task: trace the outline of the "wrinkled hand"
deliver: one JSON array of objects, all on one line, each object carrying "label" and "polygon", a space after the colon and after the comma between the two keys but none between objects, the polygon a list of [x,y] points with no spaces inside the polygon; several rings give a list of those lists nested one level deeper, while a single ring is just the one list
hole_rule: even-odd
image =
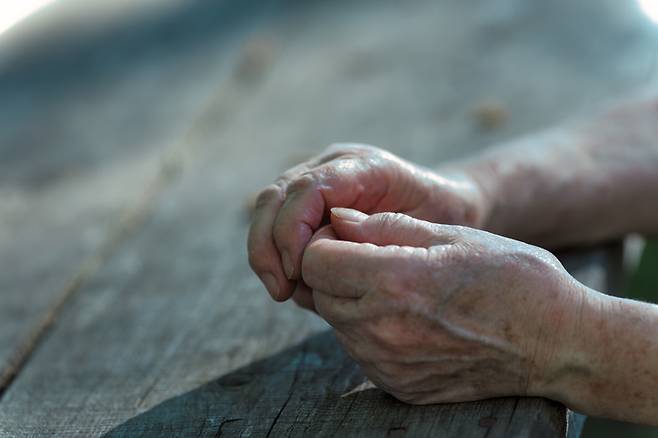
[{"label": "wrinkled hand", "polygon": [[330,207],[349,207],[370,213],[387,211],[404,213],[416,218],[445,223],[478,226],[483,219],[484,211],[482,196],[476,184],[466,176],[456,174],[441,176],[405,161],[385,151],[372,146],[349,144],[340,144],[331,147],[321,155],[286,172],[273,184],[264,189],[258,198],[248,241],[249,263],[274,299],[284,301],[292,296],[300,306],[313,309],[313,302],[309,289],[300,281],[302,253],[313,235],[323,223],[327,223]]},{"label": "wrinkled hand", "polygon": [[485,232],[465,227],[433,224],[400,214],[381,213],[370,216],[348,209],[333,209],[330,225],[321,229],[308,246],[303,258],[303,279],[312,289],[316,311],[335,328],[338,339],[374,383],[400,400],[417,404],[466,401],[508,395],[548,395],[545,385],[562,372],[571,354],[567,343],[577,330],[578,310],[584,292],[583,287],[566,272],[556,258],[543,249]]}]

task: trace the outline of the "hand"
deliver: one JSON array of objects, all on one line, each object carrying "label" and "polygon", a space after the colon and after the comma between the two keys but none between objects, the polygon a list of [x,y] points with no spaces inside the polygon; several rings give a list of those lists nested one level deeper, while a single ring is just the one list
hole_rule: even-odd
[{"label": "hand", "polygon": [[549,385],[567,369],[571,356],[578,354],[570,348],[569,340],[577,336],[579,313],[586,289],[566,272],[554,256],[540,248],[471,228],[433,224],[401,214],[384,213],[368,216],[353,209],[332,209],[331,224],[318,232],[304,253],[302,270],[305,283],[311,287],[316,311],[335,328],[338,339],[374,383],[400,400],[417,404],[465,401],[511,395],[558,396]]},{"label": "hand", "polygon": [[387,211],[404,213],[413,217],[437,222],[477,226],[483,221],[484,205],[479,189],[471,179],[458,173],[442,176],[403,160],[385,151],[372,146],[344,144],[331,147],[321,155],[286,172],[273,184],[264,189],[258,198],[248,241],[249,263],[274,299],[284,301],[292,296],[300,306],[313,309],[313,302],[309,289],[300,281],[302,253],[315,232],[327,218],[331,207],[351,207],[370,213]]}]

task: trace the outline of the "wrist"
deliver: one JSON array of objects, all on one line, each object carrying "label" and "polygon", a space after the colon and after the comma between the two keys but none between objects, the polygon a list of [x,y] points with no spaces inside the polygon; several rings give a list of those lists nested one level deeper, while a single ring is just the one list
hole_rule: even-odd
[{"label": "wrist", "polygon": [[655,390],[658,349],[655,333],[658,320],[658,306],[606,295],[589,290],[588,298],[582,312],[580,332],[572,337],[569,360],[565,361],[551,384],[544,388],[544,396],[558,400],[570,408],[588,415],[606,417],[618,420],[658,425],[658,395]]},{"label": "wrist", "polygon": [[[523,137],[495,147],[476,157],[455,164],[449,168],[456,168],[472,182],[480,195],[482,206],[481,229],[520,240],[543,244],[542,238],[553,235],[555,228],[560,226],[563,218],[556,207],[563,205],[564,192],[563,187],[575,171],[569,164],[577,158],[573,155],[580,149],[575,146],[581,142],[578,131],[565,126],[548,131]],[[563,163],[564,156],[569,157],[569,162]]]},{"label": "wrist", "polygon": [[564,324],[561,324],[554,337],[559,346],[555,351],[544,371],[529,389],[529,393],[559,401],[571,409],[596,415],[600,411],[592,405],[600,395],[596,393],[596,386],[606,381],[605,371],[600,367],[602,359],[600,352],[601,342],[606,342],[603,328],[615,303],[610,302],[615,298],[592,290],[573,279],[569,287],[571,299],[566,302]]}]

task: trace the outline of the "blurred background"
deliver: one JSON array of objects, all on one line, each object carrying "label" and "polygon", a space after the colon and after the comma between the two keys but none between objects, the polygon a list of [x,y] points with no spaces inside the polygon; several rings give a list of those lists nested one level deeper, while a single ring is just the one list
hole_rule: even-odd
[{"label": "blurred background", "polygon": [[[425,165],[468,155],[489,145],[586,114],[609,101],[658,83],[658,1],[652,0],[485,0],[336,1],[296,0],[111,0],[11,0],[0,3],[0,285],[5,292],[1,304],[27,321],[38,319],[58,298],[50,292],[64,287],[72,267],[118,243],[122,232],[138,223],[145,205],[160,203],[168,210],[168,185],[192,179],[195,174],[211,175],[195,186],[204,194],[197,204],[213,203],[213,192],[234,187],[239,196],[225,198],[249,208],[251,194],[289,166],[339,140],[373,143]],[[649,301],[658,300],[658,244],[635,238],[628,261],[627,295]],[[652,429],[590,418],[583,436],[658,437]],[[0,344],[21,338],[24,328],[0,321]],[[12,361],[10,352],[0,363]]]}]

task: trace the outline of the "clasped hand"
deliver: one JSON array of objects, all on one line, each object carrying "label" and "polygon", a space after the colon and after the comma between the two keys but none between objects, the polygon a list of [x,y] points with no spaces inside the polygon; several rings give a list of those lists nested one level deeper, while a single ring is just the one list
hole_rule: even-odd
[{"label": "clasped hand", "polygon": [[[315,311],[335,328],[337,338],[375,384],[400,400],[413,403],[455,402],[510,395],[558,396],[552,386],[573,354],[562,340],[577,330],[578,310],[585,292],[549,251],[465,226],[477,226],[486,213],[486,201],[474,183],[465,178],[439,176],[373,147],[351,146],[334,149],[290,171],[261,194],[249,238],[250,264],[275,299],[284,300],[292,296],[299,305]],[[330,225],[321,226],[330,212]]]}]

